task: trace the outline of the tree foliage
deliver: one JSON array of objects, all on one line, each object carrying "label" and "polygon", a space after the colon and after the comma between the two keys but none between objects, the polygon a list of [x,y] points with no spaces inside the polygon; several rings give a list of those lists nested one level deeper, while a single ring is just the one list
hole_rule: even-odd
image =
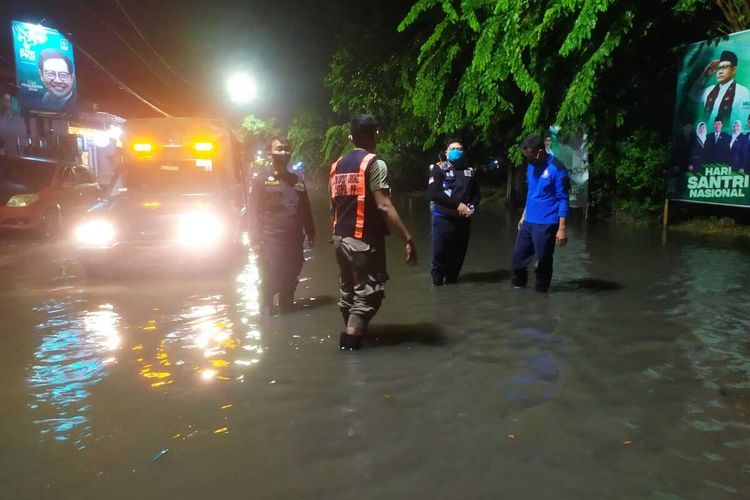
[{"label": "tree foliage", "polygon": [[294,159],[304,161],[306,167],[306,171],[311,173],[314,176],[318,176],[325,171],[325,156],[323,152],[324,139],[328,125],[327,121],[319,114],[308,111],[300,114],[294,118],[289,128],[288,136],[294,148]]},{"label": "tree foliage", "polygon": [[[394,167],[391,171],[401,185],[423,186],[425,167],[433,158],[424,152],[445,136],[458,135],[470,144],[489,150],[507,150],[510,157],[520,161],[517,145],[523,134],[540,133],[553,123],[569,131],[587,131],[592,161],[592,198],[604,208],[642,209],[656,205],[663,190],[663,166],[669,147],[674,98],[676,60],[675,47],[748,25],[747,0],[652,0],[646,7],[639,0],[416,0],[398,24],[382,15],[375,0],[363,0],[361,8],[371,25],[379,30],[348,30],[331,58],[325,82],[331,92],[330,109],[320,111],[318,120],[299,117],[297,133],[303,154],[326,166],[347,149],[348,121],[352,113],[367,112],[375,115],[380,124],[379,153]],[[312,140],[313,129],[322,142]],[[346,25],[360,26],[354,19]]]},{"label": "tree foliage", "polygon": [[[586,130],[591,140],[592,170],[603,175],[601,186],[624,182],[643,183],[643,178],[632,178],[618,168],[616,159],[633,154],[627,139],[637,134],[661,137],[655,147],[668,150],[674,98],[674,47],[703,37],[709,28],[707,19],[693,16],[699,5],[686,5],[692,0],[653,0],[647,8],[633,0],[418,0],[399,26],[399,30],[407,31],[425,22],[433,23],[433,35],[421,45],[412,97],[414,114],[422,117],[439,116],[432,131],[433,137],[458,130],[473,129],[487,143],[505,141],[510,153],[518,154],[515,145],[522,135],[540,132],[554,123],[567,130]],[[654,186],[662,185],[661,176],[649,177]],[[644,192],[638,188],[627,196]]]},{"label": "tree foliage", "polygon": [[243,118],[242,123],[239,128],[235,130],[235,135],[239,141],[246,145],[249,144],[254,148],[263,145],[274,136],[279,134],[280,130],[276,123],[276,119],[272,118],[267,120],[262,119],[252,114],[249,114]]}]

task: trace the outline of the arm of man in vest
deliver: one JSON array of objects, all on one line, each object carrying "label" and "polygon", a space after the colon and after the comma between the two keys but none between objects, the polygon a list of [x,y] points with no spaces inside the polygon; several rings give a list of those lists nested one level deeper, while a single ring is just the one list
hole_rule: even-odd
[{"label": "arm of man in vest", "polygon": [[417,252],[412,238],[396,209],[393,205],[390,197],[388,193],[387,174],[387,168],[385,164],[382,160],[378,160],[371,167],[369,173],[369,182],[371,191],[376,205],[383,215],[388,228],[393,233],[398,234],[405,244],[405,254],[407,264],[413,265],[417,263]]}]

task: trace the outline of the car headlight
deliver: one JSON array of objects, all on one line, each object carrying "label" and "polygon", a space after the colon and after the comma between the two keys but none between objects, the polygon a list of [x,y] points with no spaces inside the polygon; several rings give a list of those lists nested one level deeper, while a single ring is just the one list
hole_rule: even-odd
[{"label": "car headlight", "polygon": [[110,223],[104,220],[91,220],[81,223],[76,229],[74,235],[76,240],[81,244],[89,246],[105,246],[110,244],[114,241],[116,232],[114,226]]},{"label": "car headlight", "polygon": [[202,248],[211,246],[219,242],[224,234],[225,229],[224,224],[219,218],[212,214],[204,212],[191,212],[182,215],[179,219],[177,231],[177,239],[179,243],[185,246]]},{"label": "car headlight", "polygon": [[15,195],[10,198],[5,206],[12,207],[25,207],[29,206],[40,199],[37,194],[18,194],[20,195]]}]

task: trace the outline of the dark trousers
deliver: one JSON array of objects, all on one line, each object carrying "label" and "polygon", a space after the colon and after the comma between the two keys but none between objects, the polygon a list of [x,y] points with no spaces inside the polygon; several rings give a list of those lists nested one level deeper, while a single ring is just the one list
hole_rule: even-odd
[{"label": "dark trousers", "polygon": [[432,220],[432,268],[431,273],[434,284],[442,284],[443,280],[449,283],[456,282],[464,261],[468,246],[470,235],[470,220],[466,218],[434,214]]},{"label": "dark trousers", "polygon": [[340,273],[340,291],[339,308],[345,323],[349,326],[361,330],[366,330],[370,321],[379,309],[384,297],[385,284],[388,279],[384,243],[376,245],[370,245],[360,240],[349,237],[344,238],[334,235],[333,242],[336,258]]},{"label": "dark trousers", "polygon": [[550,286],[553,268],[553,256],[558,228],[558,224],[537,224],[524,222],[518,233],[512,259],[512,282],[513,286],[525,287],[527,283],[527,268],[535,255],[537,259],[536,278],[536,290],[540,292],[547,292]]},{"label": "dark trousers", "polygon": [[279,296],[278,302],[280,307],[285,307],[291,305],[294,299],[294,295],[298,282],[298,277],[302,269],[304,261],[303,250],[303,239],[299,236],[295,235],[287,238],[264,238],[259,254],[259,272],[261,280],[261,286],[260,303],[261,307],[272,307],[275,294]]}]

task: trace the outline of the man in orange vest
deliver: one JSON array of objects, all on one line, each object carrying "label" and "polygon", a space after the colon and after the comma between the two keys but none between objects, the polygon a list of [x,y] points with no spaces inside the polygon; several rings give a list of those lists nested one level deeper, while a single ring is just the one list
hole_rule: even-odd
[{"label": "man in orange vest", "polygon": [[374,154],[377,141],[377,124],[373,116],[357,113],[350,122],[350,137],[356,148],[332,164],[329,184],[333,225],[333,242],[340,273],[340,296],[339,305],[347,330],[341,333],[339,345],[341,350],[354,350],[359,349],[368,324],[379,308],[384,296],[385,282],[389,279],[386,270],[385,237],[389,232],[394,232],[404,241],[406,262],[411,265],[417,263],[417,253],[411,236],[390,199],[386,164]]}]

